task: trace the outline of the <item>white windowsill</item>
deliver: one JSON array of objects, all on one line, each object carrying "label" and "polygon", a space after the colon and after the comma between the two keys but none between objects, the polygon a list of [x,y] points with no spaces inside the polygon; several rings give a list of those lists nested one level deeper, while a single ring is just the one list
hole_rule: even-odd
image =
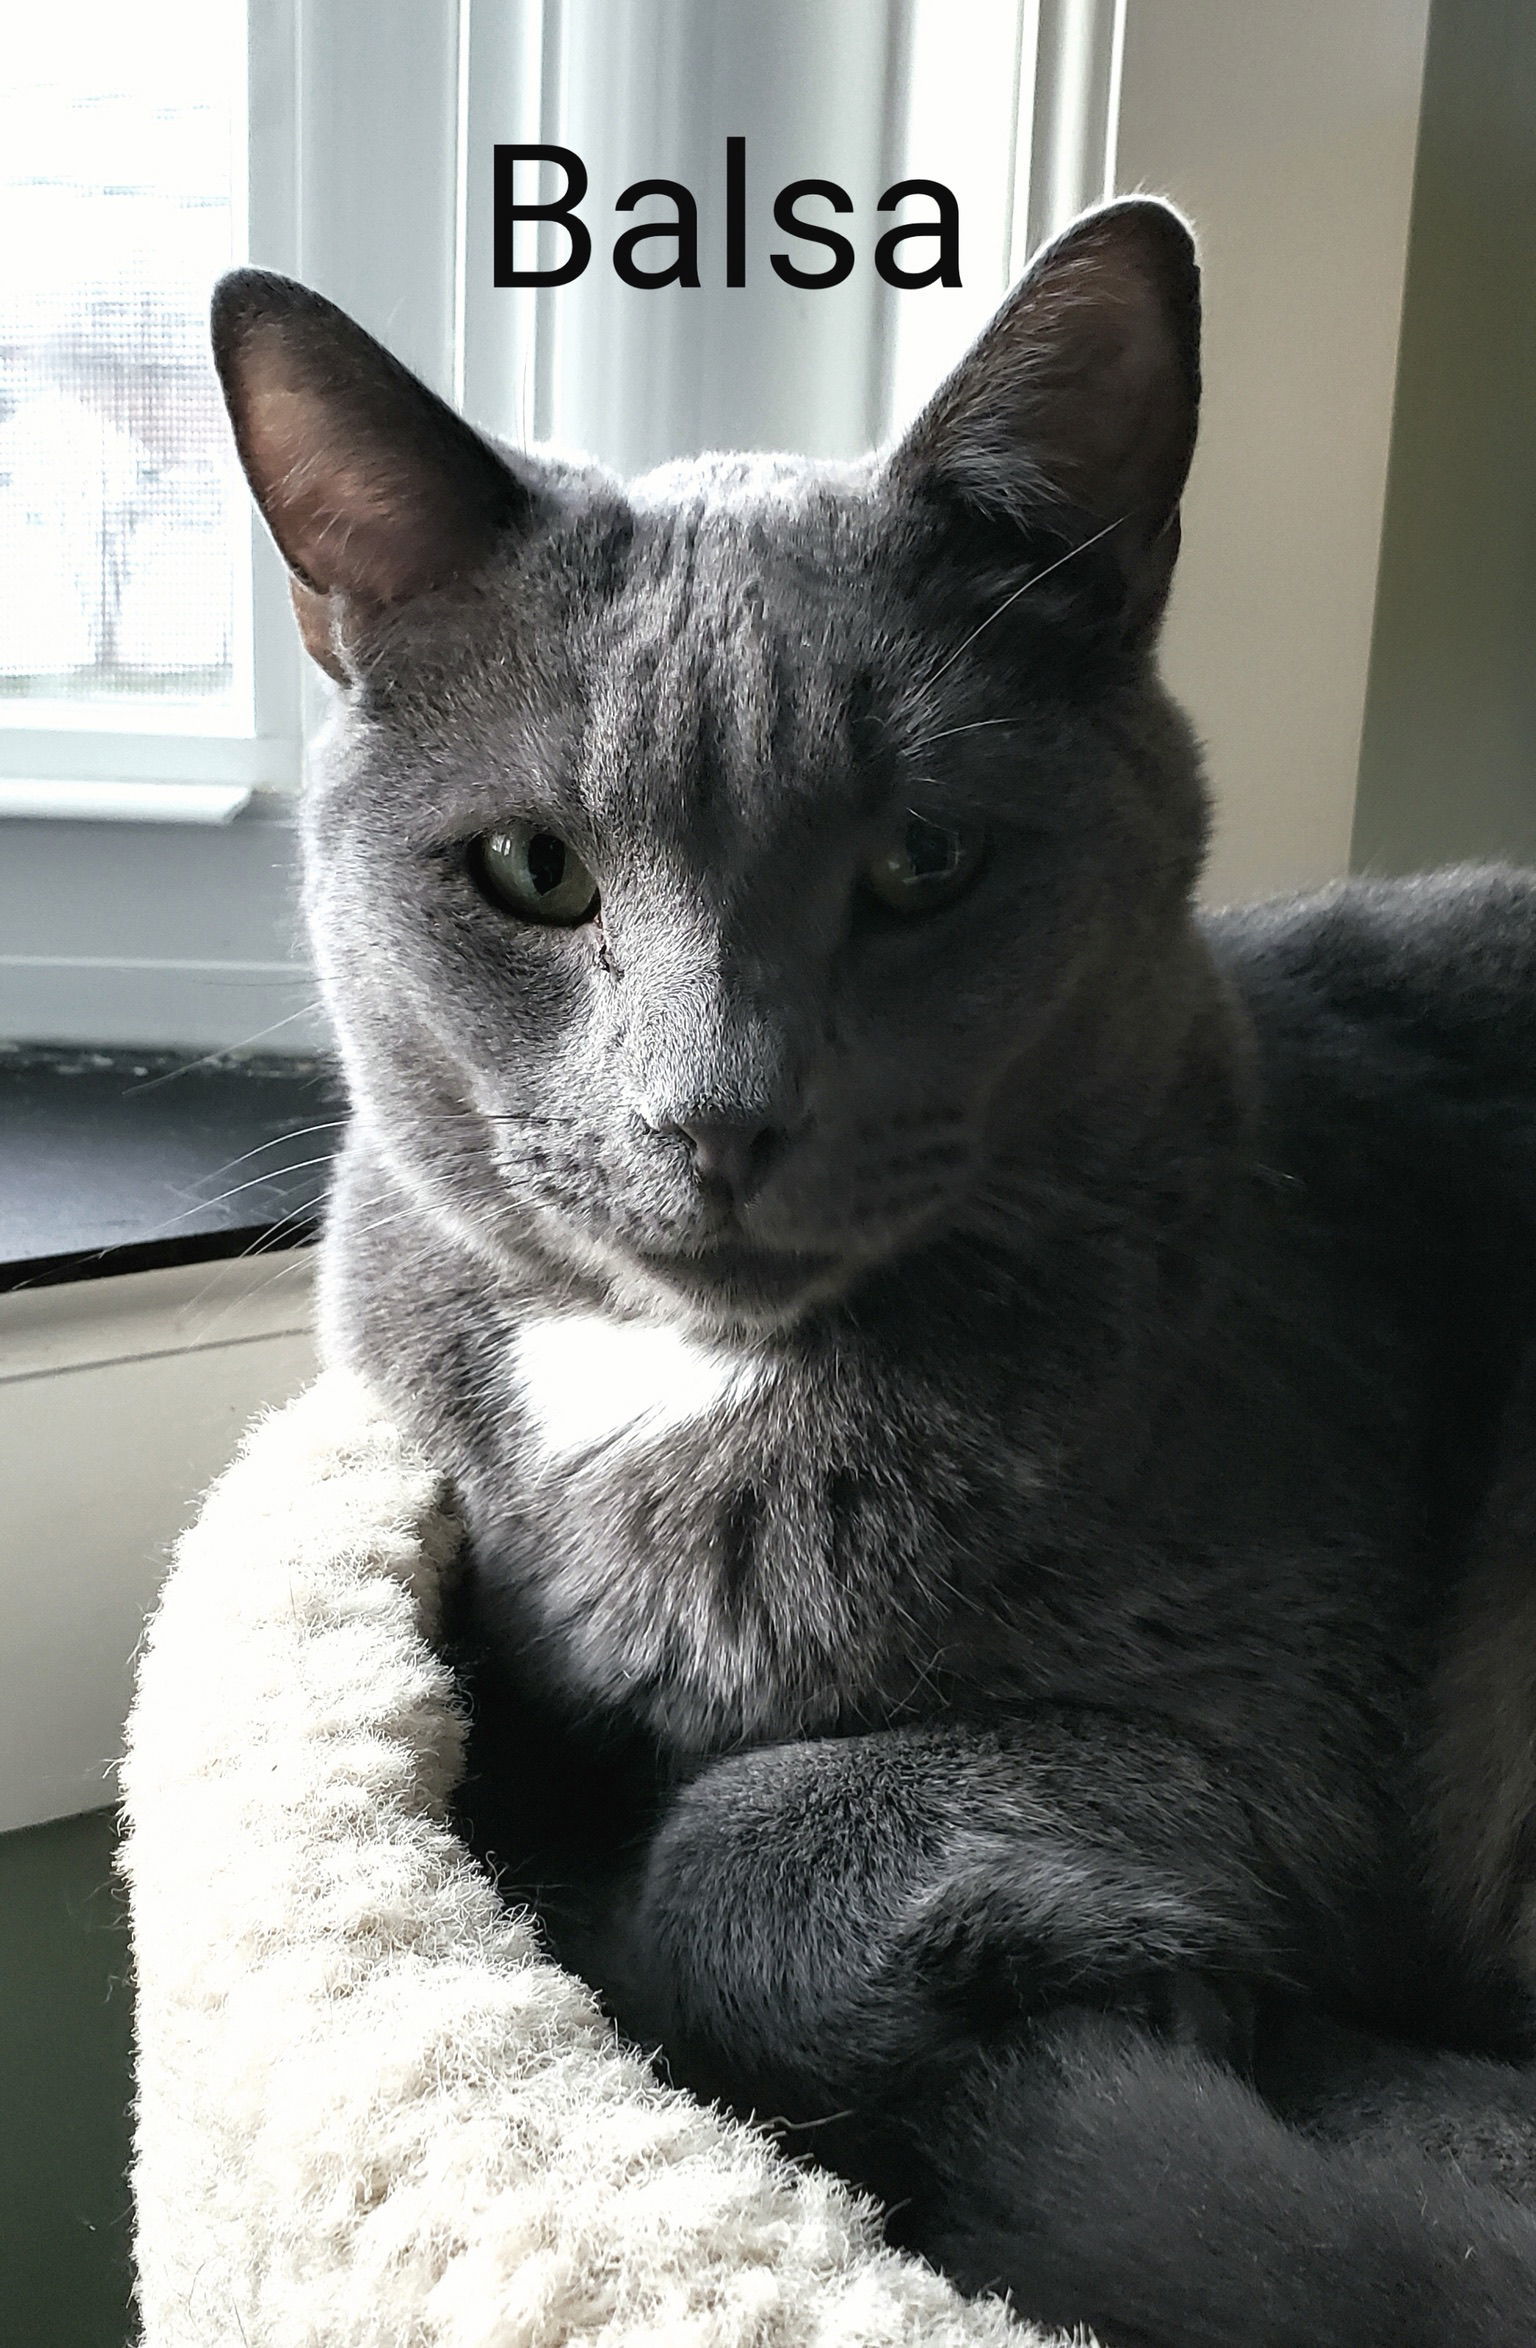
[{"label": "white windowsill", "polygon": [[0,778],[0,818],[227,824],[250,805],[255,786],[241,783],[219,783]]}]

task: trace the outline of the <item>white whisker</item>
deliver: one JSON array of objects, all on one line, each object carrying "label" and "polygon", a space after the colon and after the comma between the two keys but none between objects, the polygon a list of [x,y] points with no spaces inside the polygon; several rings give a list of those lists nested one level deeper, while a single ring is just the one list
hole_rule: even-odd
[{"label": "white whisker", "polygon": [[213,1211],[249,1190],[283,1180],[302,1171],[332,1164],[333,1154],[328,1152],[298,1163],[264,1171],[209,1198],[199,1199],[160,1227],[153,1236],[157,1239],[168,1235],[193,1216]]},{"label": "white whisker", "polygon": [[235,1055],[283,1028],[321,1009],[320,1001],[316,999],[242,1039],[238,1043],[219,1047],[161,1074],[126,1088],[123,1098],[158,1088],[198,1069],[232,1061]]},{"label": "white whisker", "polygon": [[995,607],[962,642],[936,672],[926,680],[927,690],[936,684],[990,625],[1027,592],[1047,579],[1077,557],[1086,552],[1117,528],[1126,517],[1121,514],[1098,531],[1025,580]]}]

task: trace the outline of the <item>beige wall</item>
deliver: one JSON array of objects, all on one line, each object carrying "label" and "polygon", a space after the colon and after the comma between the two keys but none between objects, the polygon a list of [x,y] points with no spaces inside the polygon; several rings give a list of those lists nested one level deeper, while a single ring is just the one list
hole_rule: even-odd
[{"label": "beige wall", "polygon": [[195,1513],[198,1496],[229,1460],[253,1415],[294,1395],[313,1375],[312,1250],[298,1250],[67,1283],[0,1295],[0,1759],[0,1833],[93,1809],[111,1798],[130,1691],[132,1662],[173,1542]]},{"label": "beige wall", "polygon": [[1536,7],[1531,0],[1435,0],[1430,37],[1397,406],[1354,847],[1356,867],[1391,871],[1468,858],[1511,856],[1536,862]]},{"label": "beige wall", "polygon": [[1203,240],[1207,293],[1206,418],[1186,513],[1185,551],[1166,638],[1166,668],[1206,740],[1219,817],[1210,894],[1231,899],[1307,884],[1346,870],[1349,861],[1392,413],[1428,0],[1129,0],[1117,184],[1167,192],[1192,215]]}]

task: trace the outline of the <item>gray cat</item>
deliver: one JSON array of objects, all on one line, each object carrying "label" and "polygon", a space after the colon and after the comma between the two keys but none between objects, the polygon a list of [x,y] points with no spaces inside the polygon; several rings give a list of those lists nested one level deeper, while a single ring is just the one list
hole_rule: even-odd
[{"label": "gray cat", "polygon": [[1191,906],[1207,824],[1194,741],[1153,666],[1198,407],[1198,275],[1177,215],[1140,199],[1088,215],[1046,251],[901,444],[856,466],[716,455],[635,482],[492,447],[319,296],[251,270],[219,288],[214,343],[246,472],[288,566],[306,644],[342,688],[304,816],[308,917],[354,1105],[323,1257],[326,1344],[371,1376],[453,1476],[470,1534],[452,1642],[475,1710],[464,1831],[674,2077],[764,2119],[886,2199],[893,2237],[1043,2319],[1091,2323],[1114,2348],[1525,2348],[1536,2335],[1536,2100],[1522,1912],[1533,1773],[1531,1336],[1536,1330],[1536,887],[1512,872],[1460,873],[1205,921]]}]

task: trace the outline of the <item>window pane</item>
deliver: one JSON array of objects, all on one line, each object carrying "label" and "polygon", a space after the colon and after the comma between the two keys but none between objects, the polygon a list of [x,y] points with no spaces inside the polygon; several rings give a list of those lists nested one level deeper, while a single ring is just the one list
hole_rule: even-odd
[{"label": "window pane", "polygon": [[9,13],[0,76],[0,696],[0,723],[250,730],[248,522],[231,470],[205,335],[209,284],[245,247],[245,0],[58,0]]}]

